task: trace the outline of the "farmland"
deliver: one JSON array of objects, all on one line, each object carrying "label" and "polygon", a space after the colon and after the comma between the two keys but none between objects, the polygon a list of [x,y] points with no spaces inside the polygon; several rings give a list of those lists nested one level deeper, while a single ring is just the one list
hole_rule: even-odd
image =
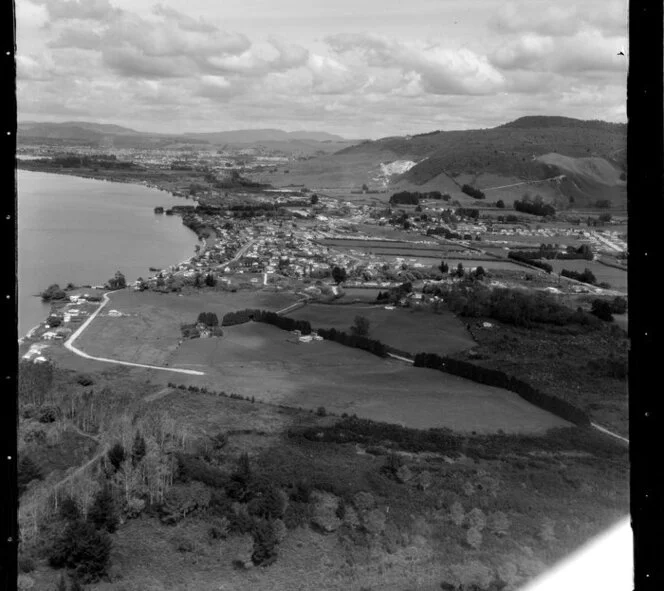
[{"label": "farmland", "polygon": [[[447,427],[461,431],[494,432],[501,429],[507,432],[543,432],[549,428],[565,424],[562,420],[525,402],[515,394],[431,370],[414,368],[400,361],[380,359],[368,353],[331,342],[298,343],[290,334],[268,325],[250,323],[226,328],[222,339],[199,339],[185,342],[169,359],[169,365],[203,370],[207,375],[199,377],[182,376],[182,383],[202,385],[255,398],[261,401],[311,409],[322,407],[337,414],[346,413],[381,421],[392,422],[418,428]],[[170,376],[155,376],[155,380],[168,381]]]},{"label": "farmland", "polygon": [[627,273],[628,272],[591,261],[581,260],[547,260],[546,262],[551,264],[555,273],[559,273],[564,269],[580,272],[582,272],[587,268],[594,274],[598,282],[605,282],[611,285],[612,289],[626,293],[627,291]]},{"label": "farmland", "polygon": [[356,316],[364,316],[370,321],[369,337],[379,340],[389,346],[414,354],[425,351],[444,355],[473,347],[475,343],[462,322],[451,313],[432,314],[414,309],[403,309],[387,310],[382,306],[341,306],[318,304],[310,304],[287,314],[296,320],[308,320],[314,328],[332,328],[348,332]]},{"label": "farmland", "polygon": [[[90,325],[77,340],[76,346],[90,355],[151,365],[163,365],[171,353],[175,351],[181,338],[180,324],[195,322],[199,312],[215,312],[220,320],[226,312],[248,307],[261,308],[276,311],[298,300],[293,294],[256,291],[221,292],[211,291],[187,295],[165,294],[150,292],[123,292],[112,294],[109,305]],[[109,310],[116,310],[123,315],[115,317],[108,314]]]}]

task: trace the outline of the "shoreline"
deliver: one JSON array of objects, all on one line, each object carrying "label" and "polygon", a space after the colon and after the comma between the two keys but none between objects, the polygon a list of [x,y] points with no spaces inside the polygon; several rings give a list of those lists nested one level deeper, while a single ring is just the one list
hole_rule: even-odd
[{"label": "shoreline", "polygon": [[[104,178],[99,178],[83,175],[71,174],[66,172],[37,170],[18,166],[19,160],[16,166],[16,171],[34,172],[45,174],[54,174],[79,178],[83,178],[97,181],[114,182],[121,184],[131,184],[170,193],[171,197],[177,199],[188,199],[185,197],[175,195],[168,189],[144,182],[136,181],[127,181]],[[174,267],[191,262],[195,258],[203,254],[208,248],[207,241],[199,237],[194,230],[183,224],[183,225],[196,239],[191,249],[202,242],[201,251],[194,254],[188,258],[178,263],[169,265],[163,268]],[[27,339],[32,338],[33,334],[42,327],[51,314],[53,309],[51,303],[51,308],[47,316],[23,335],[18,338],[18,344],[23,345]],[[33,297],[42,297],[38,294],[33,294]],[[182,219],[181,214],[175,213]],[[148,274],[148,278],[154,276]],[[16,320],[18,325],[18,314]]]}]

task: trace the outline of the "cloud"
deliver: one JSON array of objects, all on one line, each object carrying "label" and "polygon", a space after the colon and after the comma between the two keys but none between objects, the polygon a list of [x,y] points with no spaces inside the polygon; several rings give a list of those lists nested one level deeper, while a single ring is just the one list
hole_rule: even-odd
[{"label": "cloud", "polygon": [[331,36],[326,39],[333,52],[342,55],[351,53],[364,59],[369,67],[378,68],[396,68],[404,74],[417,74],[421,85],[425,92],[444,95],[449,94],[488,94],[501,89],[505,83],[501,73],[492,66],[486,58],[466,48],[454,50],[437,45],[426,46],[421,43],[403,43],[367,34],[344,34]]},{"label": "cloud", "polygon": [[495,67],[505,70],[521,70],[542,71],[572,74],[593,71],[620,72],[625,68],[624,58],[617,56],[618,40],[605,37],[597,32],[586,32],[565,38],[546,36],[529,33],[519,36],[500,47],[490,59]]},{"label": "cloud", "polygon": [[594,30],[605,36],[627,35],[627,25],[626,2],[615,0],[589,0],[579,5],[557,5],[539,0],[518,1],[504,4],[489,20],[489,30],[500,34],[521,33],[533,33],[544,36],[561,37],[574,36],[584,31]]},{"label": "cloud", "polygon": [[35,2],[45,6],[52,20],[67,20],[71,19],[80,20],[92,20],[103,21],[113,17],[120,13],[120,9],[116,8],[110,4],[109,0],[35,0]]},{"label": "cloud", "polygon": [[55,76],[55,66],[48,56],[42,56],[41,59],[30,55],[17,55],[16,59],[17,73],[17,78],[20,82],[27,81],[43,81],[52,80]]},{"label": "cloud", "polygon": [[336,60],[328,57],[317,54],[312,54],[307,63],[307,67],[311,75],[312,85],[311,89],[314,93],[335,95],[347,93],[357,89],[367,82],[368,78],[363,72],[359,72],[348,67]]}]

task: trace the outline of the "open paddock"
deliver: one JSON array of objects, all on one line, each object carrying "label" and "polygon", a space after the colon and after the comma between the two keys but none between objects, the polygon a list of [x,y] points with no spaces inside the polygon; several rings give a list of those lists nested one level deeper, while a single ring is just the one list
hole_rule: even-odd
[{"label": "open paddock", "polygon": [[349,332],[356,316],[365,316],[370,322],[369,337],[377,339],[387,345],[410,353],[427,352],[446,355],[471,348],[476,344],[462,322],[450,312],[436,314],[415,309],[401,309],[387,310],[382,306],[309,304],[288,314],[291,318],[309,321],[314,328],[334,328],[342,331]]},{"label": "open paddock", "polygon": [[[76,347],[93,356],[145,364],[162,366],[176,349],[181,338],[180,324],[195,322],[201,311],[217,313],[220,323],[225,313],[243,308],[258,308],[277,311],[298,300],[294,294],[243,290],[235,292],[205,291],[185,295],[124,291],[113,293],[107,305],[75,342]],[[109,316],[109,310],[117,310],[122,316]]]},{"label": "open paddock", "polygon": [[[223,338],[186,341],[171,357],[170,365],[201,369],[207,373],[203,376],[178,376],[177,383],[204,385],[211,389],[248,396],[260,401],[314,410],[323,406],[328,412],[355,414],[360,417],[418,428],[446,427],[465,432],[491,433],[501,429],[507,432],[542,433],[550,428],[567,425],[565,421],[528,403],[512,392],[482,385],[433,370],[413,367],[400,361],[379,358],[363,351],[327,341],[319,341],[306,344],[297,342],[289,333],[262,323],[248,323],[226,328]],[[153,371],[155,381],[166,382],[174,378]]]},{"label": "open paddock", "polygon": [[582,272],[587,268],[594,274],[598,282],[605,282],[611,285],[611,288],[620,292],[627,293],[627,272],[616,268],[607,266],[596,262],[584,260],[547,260],[552,266],[555,273],[559,273],[564,269],[580,272]]}]

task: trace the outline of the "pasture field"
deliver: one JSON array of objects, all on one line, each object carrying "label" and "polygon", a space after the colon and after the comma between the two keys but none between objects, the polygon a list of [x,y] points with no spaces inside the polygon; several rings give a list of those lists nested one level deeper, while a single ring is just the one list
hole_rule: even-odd
[{"label": "pasture field", "polygon": [[506,242],[505,246],[516,244],[528,245],[533,247],[537,247],[541,244],[559,244],[567,246],[569,245],[577,247],[584,243],[588,243],[588,241],[575,236],[530,236],[508,235],[504,235],[497,233],[486,233],[482,235],[482,239],[487,241]]},{"label": "pasture field", "polygon": [[[175,351],[181,338],[180,324],[195,322],[199,313],[204,311],[216,313],[220,321],[225,313],[243,308],[259,308],[277,311],[298,300],[294,294],[263,291],[239,291],[235,292],[203,291],[183,295],[148,292],[135,292],[126,290],[111,294],[109,303],[75,342],[75,346],[90,355],[151,365],[163,365],[170,354]],[[117,310],[122,316],[109,316],[110,310]]]},{"label": "pasture field", "polygon": [[319,304],[309,304],[288,314],[289,317],[300,320],[308,320],[314,328],[334,328],[342,331],[349,332],[356,316],[365,316],[370,322],[369,337],[377,339],[387,345],[410,353],[427,352],[445,355],[471,348],[476,344],[462,322],[451,313],[434,314],[414,309],[403,309],[387,310],[382,306],[347,305],[342,306]]},{"label": "pasture field", "polygon": [[[223,337],[218,339],[197,339],[185,342],[170,356],[169,365],[204,370],[205,376],[176,376],[177,383],[192,384],[251,397],[261,401],[314,410],[324,406],[329,412],[355,414],[360,417],[417,428],[447,427],[464,432],[490,433],[501,429],[507,432],[542,433],[550,428],[567,425],[565,421],[528,403],[512,392],[482,385],[433,370],[417,368],[396,360],[379,358],[369,353],[327,341],[300,343],[290,334],[275,327],[259,323],[249,323],[225,328]],[[173,380],[172,376],[153,371],[152,380],[163,383]]]},{"label": "pasture field", "polygon": [[559,273],[564,269],[582,272],[587,268],[594,274],[598,282],[606,282],[610,284],[612,289],[625,293],[627,293],[627,272],[613,267],[609,267],[592,261],[580,260],[549,260],[545,261],[551,264],[555,272]]}]

